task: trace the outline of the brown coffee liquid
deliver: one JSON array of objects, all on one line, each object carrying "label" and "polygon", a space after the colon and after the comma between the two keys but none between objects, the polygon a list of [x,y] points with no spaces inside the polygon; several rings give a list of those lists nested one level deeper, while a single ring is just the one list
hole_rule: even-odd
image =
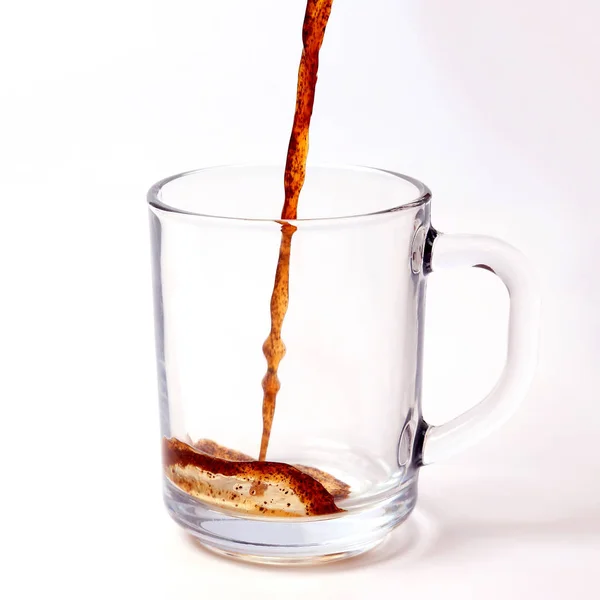
[{"label": "brown coffee liquid", "polygon": [[182,490],[199,499],[225,508],[263,516],[295,517],[323,515],[344,512],[335,504],[349,495],[351,487],[331,475],[314,467],[266,461],[277,395],[280,385],[277,374],[279,365],[285,353],[281,332],[288,305],[291,243],[296,227],[288,222],[297,218],[298,199],[304,183],[308,150],[308,132],[313,109],[318,68],[319,55],[333,0],[308,0],[303,28],[303,50],[299,68],[295,115],[288,149],[284,180],[285,200],[281,216],[281,241],[270,306],[271,330],[262,348],[269,367],[263,381],[263,427],[259,460],[210,440],[201,440],[187,443],[175,438],[163,439],[163,461],[167,477]]},{"label": "brown coffee liquid", "polygon": [[[288,148],[284,179],[285,200],[281,215],[282,220],[296,220],[299,196],[304,184],[309,143],[309,128],[313,110],[319,62],[319,55],[331,9],[333,0],[308,0],[303,27],[303,48],[298,75],[295,115]],[[269,335],[263,346],[263,352],[267,360],[267,372],[262,381],[263,392],[263,429],[259,456],[259,460],[265,460],[271,432],[276,403],[277,394],[280,388],[278,376],[278,367],[286,352],[285,344],[280,336],[289,301],[289,280],[291,245],[293,235],[297,228],[289,223],[282,223],[281,240],[273,290],[270,303],[271,327]]]},{"label": "brown coffee liquid", "polygon": [[296,517],[325,515],[344,511],[336,506],[335,500],[345,498],[350,492],[349,486],[330,475],[312,467],[265,461],[256,461],[244,454],[221,446],[210,440],[200,440],[191,446],[175,438],[163,439],[163,459],[166,474],[173,483],[189,494],[203,501],[229,509],[264,516]]}]

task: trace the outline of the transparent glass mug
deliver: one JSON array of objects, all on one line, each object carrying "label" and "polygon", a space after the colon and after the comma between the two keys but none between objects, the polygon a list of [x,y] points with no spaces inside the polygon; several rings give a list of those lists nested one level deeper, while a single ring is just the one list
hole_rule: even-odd
[{"label": "transparent glass mug", "polygon": [[[262,380],[267,368],[262,346],[270,330],[270,303],[283,223],[278,219],[283,201],[283,168],[263,166],[216,167],[182,174],[161,181],[149,190],[165,501],[171,516],[209,548],[238,558],[285,564],[338,559],[369,550],[406,519],[416,504],[418,469],[474,443],[508,418],[527,392],[535,367],[538,306],[532,277],[521,254],[508,244],[486,236],[440,234],[430,224],[430,190],[415,179],[387,171],[355,167],[309,167],[291,245],[289,306],[281,334],[288,351],[279,368],[280,387],[266,462],[257,462],[262,432]],[[421,387],[426,280],[433,270],[455,266],[488,268],[501,278],[510,292],[509,334],[506,367],[492,392],[474,408],[441,426],[428,426],[421,414]]]}]

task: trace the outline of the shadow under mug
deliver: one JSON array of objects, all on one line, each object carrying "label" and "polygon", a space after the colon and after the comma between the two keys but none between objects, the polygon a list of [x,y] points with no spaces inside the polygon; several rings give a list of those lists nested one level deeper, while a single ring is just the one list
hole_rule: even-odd
[{"label": "shadow under mug", "polygon": [[[357,555],[375,546],[408,517],[416,502],[419,467],[447,457],[480,440],[509,417],[527,393],[536,367],[538,299],[534,278],[522,254],[505,242],[485,236],[441,234],[430,222],[431,193],[424,184],[398,173],[363,167],[308,167],[291,245],[289,307],[281,334],[288,351],[278,370],[281,382],[267,459],[272,477],[261,479],[255,470],[262,429],[262,380],[266,367],[261,347],[270,329],[270,301],[282,229],[283,167],[227,165],[180,174],[157,183],[149,191],[161,429],[165,451],[164,499],[172,517],[210,549],[239,558],[284,565],[325,561]],[[509,329],[506,365],[495,387],[479,404],[445,424],[432,427],[422,418],[421,391],[425,295],[428,276],[441,268],[485,267],[502,279],[510,294]],[[302,487],[317,479],[318,491],[336,510],[285,514],[286,505],[303,509],[311,504]],[[346,487],[339,494],[315,472]]]}]

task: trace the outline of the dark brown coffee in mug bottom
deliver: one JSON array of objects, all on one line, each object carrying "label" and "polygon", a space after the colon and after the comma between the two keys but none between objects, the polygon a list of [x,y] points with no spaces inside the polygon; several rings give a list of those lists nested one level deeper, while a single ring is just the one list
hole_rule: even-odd
[{"label": "dark brown coffee in mug bottom", "polygon": [[201,440],[191,446],[175,438],[163,438],[163,461],[166,476],[180,489],[201,500],[220,507],[262,516],[293,517],[317,516],[344,512],[336,504],[336,500],[344,499],[350,494],[350,487],[345,483],[314,467],[266,461],[258,461],[245,454],[222,446],[210,440]]}]

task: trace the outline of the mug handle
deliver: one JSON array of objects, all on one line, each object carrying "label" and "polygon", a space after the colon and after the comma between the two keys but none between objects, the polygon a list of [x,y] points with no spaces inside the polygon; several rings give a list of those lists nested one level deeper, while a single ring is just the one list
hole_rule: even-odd
[{"label": "mug handle", "polygon": [[462,414],[439,426],[426,425],[421,458],[422,464],[428,464],[448,457],[479,441],[505,422],[514,412],[527,395],[536,370],[540,303],[538,289],[533,271],[522,253],[512,246],[496,238],[479,235],[442,234],[431,228],[426,238],[424,252],[424,273],[428,274],[441,269],[460,267],[473,267],[486,268],[498,276],[506,286],[510,299],[507,356],[503,372],[491,392],[480,402]]}]

